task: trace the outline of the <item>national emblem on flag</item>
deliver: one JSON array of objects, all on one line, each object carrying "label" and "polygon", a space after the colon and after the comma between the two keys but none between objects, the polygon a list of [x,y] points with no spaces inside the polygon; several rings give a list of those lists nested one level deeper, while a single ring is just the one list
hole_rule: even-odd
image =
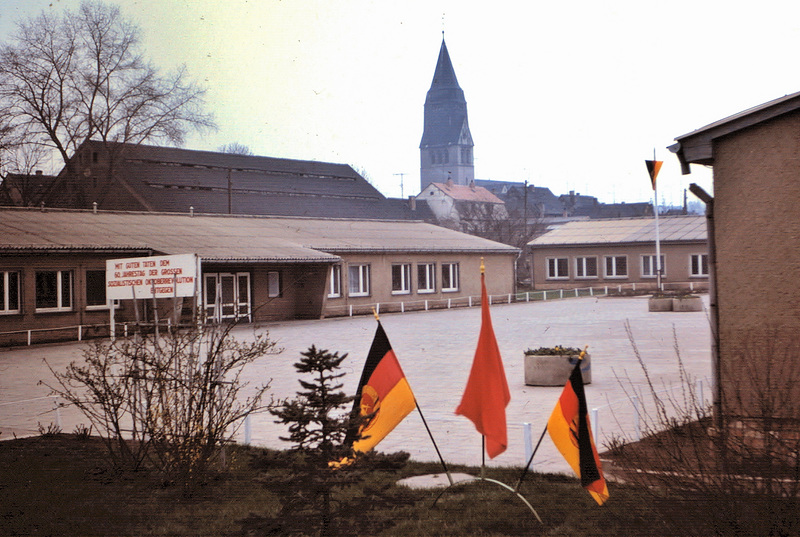
[{"label": "national emblem on flag", "polygon": [[395,428],[416,406],[415,398],[380,322],[379,322],[359,383],[353,409],[354,414],[359,413],[363,416],[371,416],[368,422],[361,427],[359,438],[353,444],[353,451],[366,452],[373,448]]},{"label": "national emblem on flag", "polygon": [[[579,358],[548,421],[547,430],[556,447],[579,477],[583,485],[600,506],[608,499],[609,495],[598,454],[592,436],[588,416],[582,376],[580,369],[581,360]],[[580,354],[583,357],[585,351]]]}]

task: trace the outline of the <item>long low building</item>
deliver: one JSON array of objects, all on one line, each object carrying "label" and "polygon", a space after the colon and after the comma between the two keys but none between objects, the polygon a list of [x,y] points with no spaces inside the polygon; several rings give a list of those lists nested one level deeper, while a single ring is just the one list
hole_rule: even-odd
[{"label": "long low building", "polygon": [[[540,236],[528,243],[531,255],[532,281],[536,289],[612,286],[655,288],[657,283],[656,220],[651,217],[575,221],[564,224]],[[659,217],[659,228],[662,280],[666,285],[678,284],[707,289],[709,277],[706,216],[685,215]]]},{"label": "long low building", "polygon": [[[208,322],[260,322],[369,312],[372,307],[395,310],[426,307],[480,295],[480,262],[485,259],[488,293],[498,295],[514,293],[516,248],[422,222],[408,221],[328,219],[292,217],[205,215],[191,214],[4,208],[0,210],[0,345],[18,343],[23,332],[44,330],[36,340],[55,339],[51,329],[80,326],[102,335],[108,331],[110,305],[106,299],[105,260],[158,255],[195,254],[201,259],[200,305],[190,300],[181,301],[184,317],[200,306]],[[123,299],[113,306],[115,321],[152,320],[163,305],[162,320],[176,304],[159,304],[154,312],[150,304]]]}]

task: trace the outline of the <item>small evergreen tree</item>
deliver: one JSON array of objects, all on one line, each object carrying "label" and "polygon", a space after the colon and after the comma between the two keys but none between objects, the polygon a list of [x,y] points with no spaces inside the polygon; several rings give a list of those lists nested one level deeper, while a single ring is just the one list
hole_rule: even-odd
[{"label": "small evergreen tree", "polygon": [[350,439],[353,431],[357,431],[364,419],[358,415],[351,415],[348,409],[355,398],[343,393],[341,379],[346,374],[338,370],[347,354],[332,353],[312,345],[294,366],[300,374],[311,375],[311,380],[299,380],[302,390],[297,392],[297,397],[269,411],[278,418],[277,423],[289,424],[289,436],[280,438],[293,443],[289,474],[284,479],[269,484],[278,493],[282,508],[278,518],[283,533],[306,533],[314,526],[322,536],[332,535],[333,517],[341,503],[333,501],[334,491],[360,481],[363,476],[362,465],[354,464],[341,465],[336,463],[346,457],[352,460],[353,456]]}]

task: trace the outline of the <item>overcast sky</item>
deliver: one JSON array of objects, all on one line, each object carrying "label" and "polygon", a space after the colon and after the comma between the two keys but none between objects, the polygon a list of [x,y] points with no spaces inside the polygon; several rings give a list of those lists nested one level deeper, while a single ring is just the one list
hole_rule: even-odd
[{"label": "overcast sky", "polygon": [[[220,125],[216,134],[191,137],[186,148],[213,150],[230,141],[245,144],[258,155],[347,163],[364,173],[383,194],[394,197],[406,195],[419,192],[419,146],[423,124],[423,108],[444,31],[455,72],[467,99],[470,128],[474,139],[475,175],[480,179],[523,181],[550,188],[557,195],[573,190],[609,201],[647,201],[653,198],[644,162],[655,155],[665,162],[659,177],[659,199],[681,204],[684,189],[693,181],[711,190],[711,171],[695,166],[691,175],[682,176],[676,157],[665,149],[676,137],[760,103],[800,90],[797,52],[800,48],[800,1],[597,0],[509,2],[416,0],[393,2],[380,0],[127,0],[118,2],[126,16],[141,26],[146,54],[165,70],[186,63],[190,73],[208,87],[207,103]],[[6,39],[17,17],[79,5],[78,0],[0,0],[0,39]]]}]

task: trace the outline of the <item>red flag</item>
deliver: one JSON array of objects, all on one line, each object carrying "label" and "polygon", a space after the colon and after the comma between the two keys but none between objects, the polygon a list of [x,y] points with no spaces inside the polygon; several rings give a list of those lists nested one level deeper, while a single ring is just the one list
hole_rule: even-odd
[{"label": "red flag", "polygon": [[652,186],[655,191],[656,185],[656,178],[661,168],[663,161],[651,160],[646,160],[646,166],[651,179]]},{"label": "red flag", "polygon": [[581,360],[578,360],[548,421],[547,430],[559,451],[580,478],[581,484],[601,506],[608,499],[609,495],[598,454],[592,438],[591,429],[588,417],[582,375],[580,370]]},{"label": "red flag", "polygon": [[499,350],[492,326],[483,272],[481,278],[482,292],[482,324],[470,375],[460,404],[455,412],[468,418],[474,423],[476,428],[486,438],[486,451],[491,459],[504,452],[508,445],[505,409],[510,400],[510,395]]}]

